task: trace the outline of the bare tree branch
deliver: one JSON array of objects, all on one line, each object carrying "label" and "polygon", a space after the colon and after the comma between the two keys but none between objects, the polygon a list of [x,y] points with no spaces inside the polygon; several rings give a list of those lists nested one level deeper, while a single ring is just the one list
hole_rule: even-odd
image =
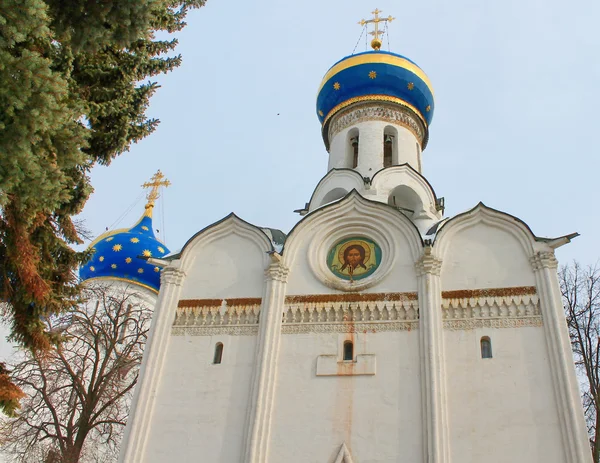
[{"label": "bare tree branch", "polygon": [[600,399],[600,270],[597,265],[584,268],[575,261],[574,263],[560,269],[559,274],[562,295],[572,348],[580,386],[583,407],[586,420],[593,459],[594,463],[600,463],[600,437],[597,433],[600,417],[599,403]]},{"label": "bare tree branch", "polygon": [[10,379],[27,394],[17,417],[0,423],[1,450],[12,462],[29,463],[43,463],[109,462],[115,460],[128,414],[129,404],[136,383],[150,321],[151,312],[139,296],[130,291],[116,290],[106,286],[97,285],[85,290],[83,303],[71,312],[47,321],[48,330],[60,334],[64,341],[52,351],[40,354],[26,350],[21,351],[19,361],[11,365]]}]

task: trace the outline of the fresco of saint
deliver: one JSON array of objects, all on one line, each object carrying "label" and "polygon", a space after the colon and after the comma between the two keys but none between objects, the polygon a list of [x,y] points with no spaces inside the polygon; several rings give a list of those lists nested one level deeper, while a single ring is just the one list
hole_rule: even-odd
[{"label": "fresco of saint", "polygon": [[327,264],[331,271],[337,276],[343,279],[351,281],[362,279],[372,274],[380,264],[381,258],[381,251],[378,245],[370,239],[366,238],[352,237],[354,238],[344,239],[333,246],[328,255]]}]

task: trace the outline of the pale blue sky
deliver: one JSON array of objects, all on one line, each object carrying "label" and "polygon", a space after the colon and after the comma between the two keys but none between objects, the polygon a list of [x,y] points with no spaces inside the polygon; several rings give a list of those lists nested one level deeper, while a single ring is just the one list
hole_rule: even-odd
[{"label": "pale blue sky", "polygon": [[[595,238],[599,220],[596,205],[597,179],[600,162],[596,139],[596,108],[600,102],[600,37],[597,27],[600,17],[600,1],[578,0],[569,3],[552,0],[509,0],[486,2],[472,0],[415,2],[381,1],[371,4],[355,0],[286,2],[270,0],[239,2],[209,0],[204,8],[190,14],[188,27],[179,36],[184,65],[159,81],[163,86],[153,98],[149,113],[162,121],[157,131],[107,167],[96,168],[92,174],[95,191],[81,216],[95,235],[111,225],[140,194],[140,187],[159,167],[174,184],[164,194],[165,239],[172,251],[182,246],[191,235],[233,211],[251,223],[289,231],[300,217],[292,211],[302,207],[327,169],[327,157],[315,111],[315,95],[322,76],[333,63],[352,52],[362,28],[356,23],[377,7],[397,18],[390,26],[390,49],[417,62],[428,74],[435,90],[436,110],[430,132],[430,142],[423,156],[423,172],[440,196],[444,196],[449,217],[477,205],[478,200],[523,219],[538,236],[557,236],[577,231],[583,235],[557,253],[562,262],[576,258],[587,264],[600,257],[600,242]],[[130,225],[142,211],[142,201],[119,226]],[[365,50],[364,39],[356,51]]]},{"label": "pale blue sky", "polygon": [[[436,106],[428,146],[423,155],[423,172],[440,196],[446,197],[447,217],[469,209],[480,201],[521,218],[540,236],[558,236],[577,231],[583,235],[557,252],[559,259],[594,263],[600,256],[597,203],[599,160],[596,109],[600,103],[600,32],[600,1],[508,0],[489,2],[474,0],[407,2],[380,0],[371,4],[356,0],[279,2],[271,0],[249,2],[209,0],[204,8],[190,14],[188,26],[179,36],[184,65],[160,80],[162,87],[153,98],[149,114],[162,120],[156,132],[106,167],[95,168],[92,178],[95,191],[81,216],[95,236],[116,220],[141,193],[140,186],[160,168],[173,183],[163,196],[165,227],[157,223],[172,251],[180,247],[196,232],[232,212],[251,223],[289,231],[300,217],[292,211],[303,206],[328,167],[315,110],[315,95],[322,77],[332,64],[352,52],[362,30],[356,23],[377,7],[397,18],[390,26],[390,50],[407,56],[424,68],[435,88]],[[144,203],[143,199],[118,226],[129,226],[141,215]],[[0,342],[0,356],[7,346]],[[364,40],[356,51],[364,51]]]}]

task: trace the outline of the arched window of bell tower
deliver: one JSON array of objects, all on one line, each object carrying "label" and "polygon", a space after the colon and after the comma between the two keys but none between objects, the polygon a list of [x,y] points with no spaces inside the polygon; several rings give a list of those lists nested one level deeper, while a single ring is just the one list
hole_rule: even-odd
[{"label": "arched window of bell tower", "polygon": [[319,206],[322,206],[329,203],[340,199],[344,197],[348,194],[348,191],[342,188],[338,187],[333,189],[326,194],[321,202]]},{"label": "arched window of bell tower", "polygon": [[388,204],[394,207],[410,218],[415,213],[419,213],[423,208],[423,202],[417,193],[411,188],[405,185],[400,185],[390,191],[388,199]]},{"label": "arched window of bell tower", "polygon": [[397,137],[398,133],[397,129],[392,126],[387,126],[384,128],[383,141],[383,168],[398,164],[398,142]]},{"label": "arched window of bell tower", "polygon": [[354,129],[349,130],[347,136],[347,140],[346,147],[347,145],[346,153],[347,151],[346,160],[346,166],[353,168],[357,168],[358,164],[359,140],[359,132],[357,128],[352,128]]}]

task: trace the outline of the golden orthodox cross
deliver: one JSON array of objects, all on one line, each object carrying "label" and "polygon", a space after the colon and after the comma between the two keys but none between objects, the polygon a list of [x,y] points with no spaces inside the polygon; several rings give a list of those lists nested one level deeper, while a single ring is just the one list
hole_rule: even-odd
[{"label": "golden orthodox cross", "polygon": [[170,181],[166,179],[159,169],[156,174],[152,177],[150,182],[146,182],[141,186],[144,188],[151,188],[146,197],[148,201],[146,207],[146,209],[152,208],[154,205],[154,203],[159,196],[159,187],[163,186],[167,187],[171,185]]},{"label": "golden orthodox cross", "polygon": [[391,15],[386,18],[379,17],[379,14],[383,11],[376,9],[372,13],[374,16],[374,18],[368,20],[362,19],[358,24],[363,26],[370,23],[374,23],[374,30],[368,33],[374,36],[371,45],[373,49],[378,50],[381,48],[382,43],[379,37],[381,35],[383,35],[383,31],[379,31],[379,22],[390,22],[395,19]]}]

